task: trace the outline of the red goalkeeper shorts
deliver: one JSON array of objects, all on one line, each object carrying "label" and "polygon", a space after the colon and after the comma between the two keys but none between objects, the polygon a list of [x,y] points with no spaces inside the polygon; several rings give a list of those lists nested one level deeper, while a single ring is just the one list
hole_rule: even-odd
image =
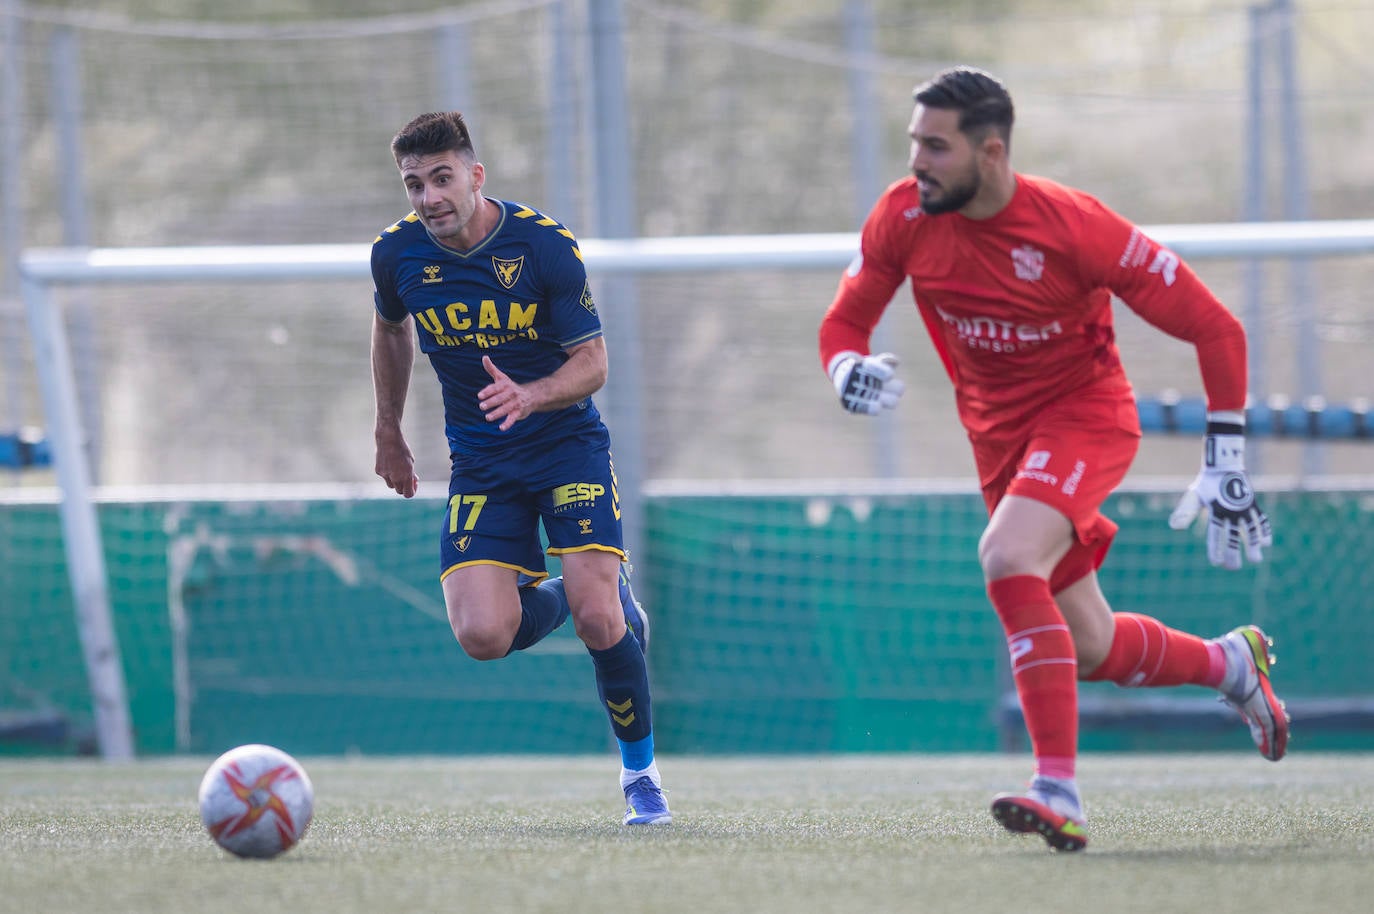
[{"label": "red goalkeeper shorts", "polygon": [[1099,511],[1102,505],[1124,478],[1138,450],[1141,435],[1135,403],[1130,397],[1100,396],[1069,401],[1043,411],[1028,424],[1026,436],[1012,446],[976,441],[974,449],[986,505],[990,515],[1007,493],[1029,498],[1051,506],[1071,521],[1075,534],[1075,543],[1054,570],[1050,582],[1054,594],[1100,567],[1119,527]]}]

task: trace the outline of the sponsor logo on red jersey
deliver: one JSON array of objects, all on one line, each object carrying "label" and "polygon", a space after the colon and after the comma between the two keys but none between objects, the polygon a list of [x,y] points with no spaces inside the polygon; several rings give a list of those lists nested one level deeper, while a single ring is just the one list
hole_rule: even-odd
[{"label": "sponsor logo on red jersey", "polygon": [[1037,281],[1041,279],[1044,269],[1045,256],[1043,252],[1028,245],[1023,245],[1012,250],[1011,255],[1016,277],[1028,281]]}]

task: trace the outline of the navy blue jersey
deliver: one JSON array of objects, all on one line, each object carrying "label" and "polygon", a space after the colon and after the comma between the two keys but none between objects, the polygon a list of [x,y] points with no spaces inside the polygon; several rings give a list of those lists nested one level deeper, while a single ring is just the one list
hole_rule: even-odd
[{"label": "navy blue jersey", "polygon": [[376,313],[393,324],[413,315],[421,350],[427,353],[441,384],[450,450],[467,451],[506,447],[515,442],[560,437],[597,426],[601,419],[590,398],[561,410],[531,414],[504,432],[480,410],[476,393],[492,381],[481,361],[488,354],[499,369],[521,384],[550,375],[568,359],[565,349],[598,337],[603,333],[577,243],[571,232],[551,218],[517,202],[495,201],[502,211],[495,228],[480,244],[463,253],[437,243],[413,212],[381,233],[374,241],[371,257]]}]

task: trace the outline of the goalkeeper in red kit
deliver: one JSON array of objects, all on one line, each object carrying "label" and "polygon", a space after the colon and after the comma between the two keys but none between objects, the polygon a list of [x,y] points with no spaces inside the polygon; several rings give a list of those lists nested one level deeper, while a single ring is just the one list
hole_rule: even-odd
[{"label": "goalkeeper in red kit", "polygon": [[1246,339],[1242,326],[1179,258],[1091,196],[1045,179],[1013,172],[1009,157],[1014,104],[1002,83],[982,70],[956,66],[918,87],[910,128],[910,176],[890,185],[873,208],[862,230],[860,251],[844,275],[819,330],[820,356],[846,410],[871,416],[896,406],[903,389],[893,355],[869,353],[871,334],[899,286],[909,278],[917,308],[954,388],[958,412],[968,434],[990,519],[978,546],[989,599],[1006,632],[1012,672],[1034,754],[1035,770],[1026,791],[995,796],[991,813],[1009,831],[1039,833],[1056,850],[1079,850],[1087,844],[1086,817],[1075,779],[1078,725],[1077,680],[1101,680],[1132,688],[1193,684],[1214,689],[1243,716],[1262,755],[1276,761],[1285,754],[1289,720],[1269,681],[1269,638],[1252,624],[1211,640],[1173,629],[1146,615],[1112,612],[1096,577],[1117,528],[1099,509],[1126,474],[1142,436],[1134,398],[1115,345],[1111,301],[1114,293],[1154,327],[1195,346],[1209,408],[1202,468],[1171,516],[1170,525],[1181,530],[1206,511],[1208,559],[1231,570],[1261,560],[1272,539],[1270,523],[1256,503],[1244,466]]}]

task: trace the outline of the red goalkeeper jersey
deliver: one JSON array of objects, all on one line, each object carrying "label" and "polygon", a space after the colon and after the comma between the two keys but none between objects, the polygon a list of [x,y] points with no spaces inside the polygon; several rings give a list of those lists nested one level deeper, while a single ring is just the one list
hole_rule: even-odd
[{"label": "red goalkeeper jersey", "polygon": [[1114,293],[1152,325],[1196,346],[1209,409],[1243,409],[1246,389],[1246,343],[1242,326],[1179,258],[1091,196],[1042,178],[1020,175],[1010,204],[990,219],[972,220],[958,213],[924,215],[914,177],[890,185],[870,213],[862,231],[860,252],[848,269],[819,329],[822,365],[844,349],[868,354],[871,334],[898,287],[909,277],[915,302],[954,387],[961,420],[977,444],[1011,443],[1025,433],[1031,419],[1045,407],[1085,394],[1133,396],[1116,347],[1111,301]]}]

